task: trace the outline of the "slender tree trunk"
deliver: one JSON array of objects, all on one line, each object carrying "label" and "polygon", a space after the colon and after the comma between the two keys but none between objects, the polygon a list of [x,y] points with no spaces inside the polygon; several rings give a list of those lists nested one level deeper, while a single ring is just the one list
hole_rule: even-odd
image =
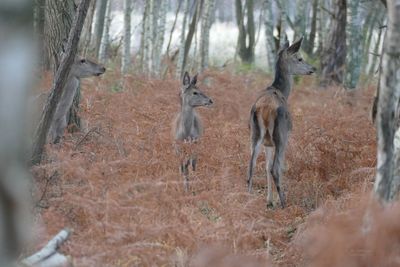
[{"label": "slender tree trunk", "polygon": [[92,41],[92,33],[93,19],[94,17],[96,4],[97,0],[93,0],[90,5],[87,17],[82,32],[82,36],[81,38],[79,51],[81,52],[85,58],[90,50],[90,45]]},{"label": "slender tree trunk", "polygon": [[167,2],[165,1],[161,1],[161,2],[158,13],[158,23],[157,21],[158,27],[156,28],[157,32],[155,40],[154,53],[154,73],[156,76],[160,76],[161,74],[162,49],[164,44],[165,28],[166,20],[167,6]]},{"label": "slender tree trunk", "polygon": [[149,3],[150,2],[146,1],[143,13],[142,22],[141,41],[140,45],[139,58],[139,68],[142,73],[146,72],[145,71],[145,66],[146,54],[145,56],[146,50],[147,29],[148,19],[149,7]]},{"label": "slender tree trunk", "polygon": [[182,28],[180,38],[180,42],[178,58],[177,63],[177,69],[176,76],[180,78],[184,70],[182,69],[183,63],[184,54],[185,46],[186,27],[189,17],[189,8],[190,8],[189,4],[189,0],[181,0],[184,1],[184,15],[182,24]]},{"label": "slender tree trunk", "polygon": [[189,31],[186,38],[185,42],[184,51],[181,69],[182,71],[180,75],[182,77],[187,64],[188,58],[189,53],[192,42],[197,26],[202,9],[203,5],[203,0],[198,0],[197,2],[196,9],[192,18],[192,20],[189,26]]},{"label": "slender tree trunk", "polygon": [[236,13],[237,25],[239,30],[238,41],[238,54],[242,61],[246,63],[250,63],[250,64],[254,62],[254,52],[255,34],[254,11],[254,4],[253,0],[246,0],[247,16],[247,25],[244,24],[244,20],[245,14],[242,4],[241,0],[235,0]]},{"label": "slender tree trunk", "polygon": [[265,0],[263,6],[265,12],[264,19],[264,24],[266,40],[266,46],[268,65],[269,71],[273,71],[275,66],[275,60],[277,52],[276,50],[275,52],[275,45],[273,33],[274,29],[273,15],[272,6],[272,1],[270,0]]},{"label": "slender tree trunk", "polygon": [[395,116],[400,97],[400,76],[397,74],[400,67],[400,46],[398,45],[400,41],[400,0],[387,0],[388,26],[384,49],[382,57],[382,74],[380,82],[380,88],[377,115],[377,132],[378,136],[377,159],[377,171],[374,189],[375,193],[380,200],[387,202],[394,200],[397,196],[399,190],[400,170],[399,153],[395,154],[393,145],[396,121],[398,119]]},{"label": "slender tree trunk", "polygon": [[34,15],[34,29],[35,33],[38,38],[38,45],[40,49],[41,59],[40,65],[46,70],[49,70],[50,66],[50,60],[46,51],[46,49],[44,39],[45,16],[45,5],[46,1],[44,0],[35,0]]},{"label": "slender tree trunk", "polygon": [[35,58],[39,51],[36,51],[33,36],[33,2],[28,0],[18,1],[0,1],[0,14],[11,14],[13,15],[2,16],[0,26],[1,39],[0,50],[0,64],[2,68],[0,75],[0,119],[1,123],[0,146],[0,266],[17,266],[16,262],[21,253],[25,243],[29,238],[32,225],[29,217],[30,185],[30,177],[26,165],[27,159],[26,154],[27,148],[29,117],[27,96],[32,88],[34,73],[36,66]]},{"label": "slender tree trunk", "polygon": [[131,60],[131,56],[130,52],[131,46],[131,22],[132,4],[132,0],[124,0],[124,26],[123,45],[123,49],[122,68],[122,72],[123,74],[127,74],[129,72]]},{"label": "slender tree trunk", "polygon": [[322,56],[321,63],[321,80],[320,82],[321,86],[326,86],[332,83],[342,84],[344,80],[345,65],[346,55],[346,17],[347,7],[346,0],[335,0],[335,16],[330,27],[330,31],[328,39]]},{"label": "slender tree trunk", "polygon": [[365,15],[363,9],[361,5],[360,0],[353,0],[349,2],[350,7],[350,11],[349,38],[348,60],[347,61],[346,87],[351,88],[356,88],[361,74],[362,59],[362,38],[363,40],[362,28],[364,21]]},{"label": "slender tree trunk", "polygon": [[318,7],[318,1],[320,0],[314,0],[313,3],[312,8],[312,12],[311,27],[310,32],[308,36],[305,48],[305,52],[309,55],[312,55],[314,50],[315,43],[317,19]]},{"label": "slender tree trunk", "polygon": [[99,55],[100,44],[101,44],[102,37],[104,30],[105,19],[107,6],[107,0],[97,0],[96,5],[96,9],[93,34],[92,38],[93,42],[92,45],[94,53],[97,59]]},{"label": "slender tree trunk", "polygon": [[112,18],[111,17],[112,2],[111,0],[107,0],[106,10],[105,19],[102,37],[99,50],[99,61],[103,63],[107,63],[107,54],[109,46],[110,38],[109,32]]},{"label": "slender tree trunk", "polygon": [[373,57],[370,68],[369,73],[371,76],[375,74],[377,70],[377,65],[379,57],[379,54],[382,49],[380,49],[381,45],[381,39],[386,29],[380,27],[378,37],[375,44],[373,52]]},{"label": "slender tree trunk", "polygon": [[203,16],[202,17],[201,28],[200,49],[200,70],[201,72],[205,70],[208,66],[209,54],[209,39],[211,24],[212,15],[211,14],[214,10],[214,4],[215,4],[214,0],[205,0]]},{"label": "slender tree trunk", "polygon": [[81,0],[81,1],[78,7],[77,14],[74,19],[72,28],[71,28],[65,53],[61,60],[60,65],[55,75],[51,93],[47,102],[34,137],[33,150],[31,162],[33,164],[38,164],[41,162],[48,134],[57,106],[62,94],[62,91],[66,83],[69,73],[77,52],[79,40],[86,15],[91,0]]}]

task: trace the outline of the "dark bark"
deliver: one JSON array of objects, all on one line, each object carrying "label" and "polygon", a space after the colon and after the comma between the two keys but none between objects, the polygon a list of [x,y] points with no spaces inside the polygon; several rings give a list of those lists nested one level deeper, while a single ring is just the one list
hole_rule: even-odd
[{"label": "dark bark", "polygon": [[[246,0],[246,4],[245,6],[247,10],[247,24],[244,23],[245,17],[245,13],[242,4],[241,0],[235,0],[236,14],[236,19],[239,32],[238,39],[238,54],[242,61],[246,63],[251,63],[250,64],[254,62],[254,56],[255,34],[254,11],[254,0]],[[246,43],[248,39],[248,44]]]},{"label": "dark bark", "polygon": [[188,60],[188,56],[192,42],[197,26],[199,19],[201,15],[203,4],[203,0],[198,0],[197,3],[191,22],[189,26],[189,30],[187,36],[185,40],[185,44],[184,51],[183,60],[181,70],[181,76],[182,78],[184,71],[185,73],[185,68]]},{"label": "dark bark", "polygon": [[326,86],[332,84],[342,84],[344,80],[345,65],[346,55],[346,19],[347,5],[346,0],[335,0],[335,15],[332,22],[331,29],[326,46],[324,49],[321,61],[321,80],[320,82],[321,86]]},{"label": "dark bark", "polygon": [[65,53],[61,59],[60,66],[57,70],[54,80],[50,96],[47,102],[35,134],[31,162],[33,164],[38,164],[41,162],[48,134],[57,106],[62,94],[62,91],[65,85],[77,52],[79,40],[90,2],[90,0],[81,0],[69,35]]}]

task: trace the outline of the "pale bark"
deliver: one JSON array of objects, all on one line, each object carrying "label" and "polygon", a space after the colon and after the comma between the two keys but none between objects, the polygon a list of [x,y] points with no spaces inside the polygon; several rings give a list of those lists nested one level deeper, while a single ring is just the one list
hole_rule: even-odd
[{"label": "pale bark", "polygon": [[202,17],[201,27],[200,48],[200,71],[204,71],[208,67],[209,55],[209,42],[210,30],[212,22],[212,14],[210,13],[214,12],[214,10],[215,0],[205,0],[204,7],[204,9]]},{"label": "pale bark", "polygon": [[182,69],[184,54],[185,46],[186,26],[188,21],[189,13],[189,0],[181,0],[184,1],[184,15],[183,19],[181,32],[180,39],[179,51],[178,55],[177,66],[176,71],[177,71],[176,75],[179,79],[184,71]]},{"label": "pale bark", "polygon": [[39,164],[42,159],[45,144],[56,109],[61,97],[63,88],[64,88],[77,52],[79,39],[90,2],[90,0],[81,0],[68,39],[66,51],[61,60],[60,66],[57,70],[54,80],[49,98],[47,102],[37,129],[35,134],[33,148],[31,163],[34,164]]},{"label": "pale bark", "polygon": [[156,32],[155,40],[155,44],[153,48],[153,72],[156,76],[160,76],[161,74],[161,66],[162,54],[162,50],[164,43],[165,30],[167,7],[167,1],[161,1],[158,12],[157,21],[157,27],[155,28]]},{"label": "pale bark", "polygon": [[131,55],[130,51],[131,47],[131,22],[132,4],[132,0],[124,0],[124,26],[123,45],[122,66],[121,70],[123,74],[127,74],[129,72],[131,61]]},{"label": "pale bark", "polygon": [[270,0],[265,0],[263,6],[265,12],[264,19],[265,34],[266,40],[266,46],[268,65],[268,69],[271,73],[274,69],[275,65],[275,60],[277,52],[275,48],[275,44],[273,32],[274,32],[273,12],[272,9],[272,1]]},{"label": "pale bark", "polygon": [[359,79],[361,74],[361,70],[363,57],[362,52],[362,45],[363,35],[362,29],[365,17],[365,9],[362,8],[360,0],[353,0],[349,2],[350,7],[350,11],[349,36],[349,51],[347,59],[346,70],[347,70],[346,81],[346,87],[351,88],[356,88]]},{"label": "pale bark", "polygon": [[94,15],[95,14],[96,0],[93,0],[90,5],[88,13],[87,18],[83,27],[81,40],[79,46],[79,50],[81,53],[85,58],[90,50],[90,46],[92,37],[92,30]]},{"label": "pale bark", "polygon": [[95,19],[93,28],[92,41],[92,47],[95,55],[97,59],[98,57],[100,45],[101,42],[104,29],[105,17],[106,16],[107,0],[97,0],[96,5]]},{"label": "pale bark", "polygon": [[[246,0],[246,11],[242,6],[241,0],[236,0],[235,2],[236,12],[236,16],[237,24],[239,32],[238,39],[238,54],[242,61],[242,62],[252,64],[254,61],[254,54],[255,34],[254,11],[254,0]],[[247,18],[247,22],[245,25],[245,14]]]},{"label": "pale bark", "polygon": [[112,0],[107,0],[106,10],[105,19],[102,37],[99,50],[99,57],[98,57],[100,62],[105,63],[107,62],[107,54],[109,46],[110,38],[109,32],[112,18],[111,19]]},{"label": "pale bark", "polygon": [[59,253],[58,254],[58,250],[63,243],[67,240],[69,236],[71,231],[68,229],[64,229],[51,239],[41,250],[34,254],[21,261],[24,266],[47,267],[70,266],[71,264],[70,260],[65,256]]},{"label": "pale bark", "polygon": [[15,262],[29,237],[30,223],[29,213],[30,187],[30,176],[26,164],[27,160],[26,156],[28,135],[27,125],[29,125],[28,96],[32,89],[34,71],[36,67],[35,57],[38,53],[33,38],[33,2],[28,0],[18,1],[0,1],[0,14],[13,14],[8,16],[1,16],[0,34],[2,38],[0,42],[0,120],[1,124],[0,145],[0,266],[15,266]]},{"label": "pale bark", "polygon": [[399,190],[400,172],[400,165],[398,151],[394,154],[394,136],[397,117],[395,116],[400,97],[400,64],[400,46],[398,45],[400,41],[400,0],[387,0],[388,24],[388,29],[384,44],[384,49],[382,57],[382,72],[380,82],[380,88],[377,115],[377,132],[378,136],[377,157],[377,172],[374,187],[374,192],[379,199],[385,202],[390,202],[396,198]]}]

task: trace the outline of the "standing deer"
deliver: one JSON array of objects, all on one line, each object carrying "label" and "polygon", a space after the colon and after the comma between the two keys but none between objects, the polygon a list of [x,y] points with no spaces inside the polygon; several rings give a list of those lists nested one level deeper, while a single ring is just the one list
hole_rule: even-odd
[{"label": "standing deer", "polygon": [[184,183],[185,191],[189,191],[189,165],[192,165],[192,170],[195,171],[197,157],[194,149],[196,144],[203,132],[201,121],[195,109],[196,107],[205,106],[210,106],[214,102],[207,96],[196,86],[197,80],[197,74],[191,80],[189,74],[185,72],[183,80],[183,85],[181,89],[180,96],[181,110],[177,116],[174,123],[175,141],[177,141],[179,145],[178,152],[180,155],[180,171],[184,178]]},{"label": "standing deer", "polygon": [[68,113],[72,105],[74,97],[80,84],[80,79],[89,77],[94,76],[99,76],[107,70],[102,66],[87,59],[76,59],[71,68],[71,70],[64,88],[62,94],[60,101],[58,104],[54,117],[50,128],[49,137],[50,142],[54,143],[58,143],[60,139],[63,135],[65,129],[67,125],[67,121]]},{"label": "standing deer", "polygon": [[[303,38],[289,46],[288,41],[278,53],[275,71],[275,78],[272,85],[263,90],[254,104],[251,109],[249,125],[251,134],[251,158],[249,162],[248,175],[248,190],[251,194],[252,188],[252,182],[253,170],[262,144],[264,144],[266,160],[267,184],[268,188],[267,195],[267,207],[271,207],[273,203],[271,179],[272,175],[279,197],[282,208],[285,208],[285,196],[281,185],[282,165],[284,158],[284,154],[287,143],[289,133],[292,127],[291,117],[288,109],[287,102],[292,86],[293,75],[310,75],[315,72],[315,68],[304,61],[298,53],[302,43]],[[274,150],[274,156],[272,164],[269,163]]]}]

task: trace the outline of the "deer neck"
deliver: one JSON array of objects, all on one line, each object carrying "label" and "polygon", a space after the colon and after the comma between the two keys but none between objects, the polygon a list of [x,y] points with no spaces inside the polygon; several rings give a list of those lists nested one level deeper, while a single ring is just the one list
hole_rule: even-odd
[{"label": "deer neck", "polygon": [[192,127],[194,122],[195,114],[194,108],[188,105],[182,105],[181,112],[181,122],[186,130],[190,130]]},{"label": "deer neck", "polygon": [[275,76],[274,81],[272,85],[274,87],[278,90],[282,92],[286,99],[288,99],[291,90],[293,79],[292,75],[289,72],[288,68],[284,63],[282,59],[278,59],[275,70]]}]

